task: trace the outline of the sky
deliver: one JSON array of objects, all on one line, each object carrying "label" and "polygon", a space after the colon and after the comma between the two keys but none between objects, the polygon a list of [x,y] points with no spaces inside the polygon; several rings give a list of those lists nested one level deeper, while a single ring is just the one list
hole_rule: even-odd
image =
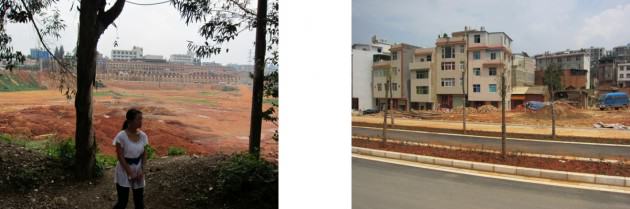
[{"label": "sky", "polygon": [[[111,49],[125,49],[129,50],[134,46],[143,47],[143,55],[162,55],[166,60],[172,54],[185,54],[187,50],[187,40],[203,43],[204,39],[198,34],[199,24],[186,26],[184,20],[180,18],[178,11],[169,3],[152,6],[140,6],[126,3],[122,12],[115,22],[117,27],[110,25],[101,37],[98,46],[98,51],[106,56],[111,57]],[[237,38],[224,45],[229,48],[229,52],[201,60],[207,62],[215,62],[225,64],[254,64],[250,59],[250,49],[252,60],[254,55],[254,49],[255,31],[243,31]],[[78,31],[79,13],[75,8],[71,12],[72,0],[59,0],[57,7],[66,25],[66,29],[61,32],[61,37],[58,41],[52,38],[45,39],[52,52],[55,47],[63,45],[66,52],[71,51],[76,45]],[[31,23],[27,24],[8,24],[6,29],[13,39],[11,43],[15,50],[30,53],[30,48],[37,48],[39,40]],[[134,0],[138,3],[147,3],[162,2],[162,0]],[[107,0],[109,6],[113,5],[114,0]],[[118,46],[114,48],[114,40],[118,40]],[[255,6],[255,0],[250,3]]]},{"label": "sky", "polygon": [[375,35],[392,43],[406,43],[422,47],[434,47],[436,38],[440,34],[462,31],[466,25],[478,29],[483,25],[488,32],[506,32],[513,40],[512,51],[516,52],[526,51],[530,56],[548,51],[552,52],[591,47],[603,47],[610,51],[613,47],[630,44],[630,0],[624,0],[529,0],[525,1],[507,0],[477,0],[473,1],[461,0],[404,0],[394,1],[366,0],[352,0],[352,43],[369,43],[371,37]]}]

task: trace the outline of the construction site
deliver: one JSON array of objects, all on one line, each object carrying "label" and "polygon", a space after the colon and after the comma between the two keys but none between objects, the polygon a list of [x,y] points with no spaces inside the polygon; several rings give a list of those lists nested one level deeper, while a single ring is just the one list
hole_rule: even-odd
[{"label": "construction site", "polygon": [[[115,150],[112,144],[113,137],[121,130],[127,109],[138,108],[145,114],[142,129],[149,137],[149,142],[159,156],[165,156],[169,147],[177,147],[185,149],[187,154],[204,155],[208,154],[241,152],[248,150],[251,100],[251,86],[236,83],[233,78],[223,77],[196,77],[191,73],[191,79],[206,79],[207,82],[189,82],[183,78],[177,79],[172,75],[164,75],[166,79],[161,81],[136,79],[130,80],[109,80],[102,78],[93,93],[94,104],[93,121],[98,149],[106,155],[115,156]],[[27,71],[3,72],[0,76],[0,133],[36,140],[45,139],[63,139],[74,138],[75,126],[75,118],[74,101],[68,99],[59,91],[57,82],[48,78],[47,74]],[[278,143],[271,138],[278,127],[272,123],[263,121],[262,131],[261,154],[265,157],[277,161]],[[267,101],[262,108],[272,106]]]}]

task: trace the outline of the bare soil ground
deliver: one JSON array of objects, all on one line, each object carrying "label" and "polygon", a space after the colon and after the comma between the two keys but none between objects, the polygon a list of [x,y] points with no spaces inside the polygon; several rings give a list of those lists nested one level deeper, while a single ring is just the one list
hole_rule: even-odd
[{"label": "bare soil ground", "polygon": [[380,142],[353,138],[352,141],[352,146],[406,153],[424,155],[454,159],[471,161],[498,164],[544,169],[598,174],[616,176],[621,176],[630,177],[630,166],[622,163],[589,162],[574,160],[569,160],[544,158],[510,155],[504,159],[498,154],[484,152],[468,151],[457,151],[445,149],[421,146],[410,145],[406,145],[398,143],[387,143],[385,147],[380,147]]},{"label": "bare soil ground", "polygon": [[[106,88],[100,88],[94,92],[94,126],[99,149],[106,155],[114,155],[114,148],[111,144],[113,138],[121,128],[126,110],[132,107],[140,108],[144,113],[144,123],[141,129],[147,133],[151,145],[157,149],[157,155],[166,155],[169,146],[176,146],[185,148],[189,154],[201,154],[230,153],[247,150],[248,145],[251,90],[245,86],[240,86],[238,91],[228,91],[214,90],[208,86],[165,84],[158,85],[152,84],[145,85],[140,82],[105,81]],[[0,93],[0,133],[37,138],[50,135],[56,135],[60,137],[74,137],[75,115],[73,100],[68,100],[57,90],[31,91]],[[271,138],[276,127],[273,123],[263,122],[262,156],[277,161],[278,143]]]}]

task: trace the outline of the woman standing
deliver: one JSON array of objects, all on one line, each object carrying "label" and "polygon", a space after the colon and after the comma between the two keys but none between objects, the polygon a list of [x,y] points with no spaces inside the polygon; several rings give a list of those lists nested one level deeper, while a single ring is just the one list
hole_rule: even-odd
[{"label": "woman standing", "polygon": [[125,209],[128,201],[130,187],[133,191],[133,196],[134,204],[136,209],[144,209],[143,189],[145,185],[144,172],[147,156],[144,148],[148,143],[148,138],[146,134],[139,129],[142,125],[142,112],[136,109],[130,109],[126,114],[126,119],[121,130],[114,139],[113,143],[116,147],[116,150],[118,162],[115,169],[115,180],[117,191],[118,200],[113,209]]}]

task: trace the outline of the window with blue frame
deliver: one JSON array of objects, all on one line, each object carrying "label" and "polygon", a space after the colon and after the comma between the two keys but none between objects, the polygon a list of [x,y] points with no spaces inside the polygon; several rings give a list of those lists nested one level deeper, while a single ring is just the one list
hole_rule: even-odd
[{"label": "window with blue frame", "polygon": [[489,84],[489,92],[496,92],[496,84]]}]

